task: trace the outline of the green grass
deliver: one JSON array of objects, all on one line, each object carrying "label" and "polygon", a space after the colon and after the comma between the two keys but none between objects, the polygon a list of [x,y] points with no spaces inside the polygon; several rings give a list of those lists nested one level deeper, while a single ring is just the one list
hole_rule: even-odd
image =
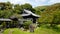
[{"label": "green grass", "polygon": [[[56,28],[56,26],[51,28],[51,27],[48,26],[50,25],[44,25],[43,23],[43,25],[35,29],[34,33],[31,33],[27,31],[23,31],[20,29],[16,28],[12,28],[4,30],[3,34],[12,34],[10,33],[15,34],[60,34],[60,26],[59,24]],[[11,33],[11,31],[12,31],[12,32]]]},{"label": "green grass", "polygon": [[10,33],[8,33],[12,30],[14,30],[12,33],[13,34],[60,34],[60,32],[56,31],[52,29],[50,29],[39,27],[41,28],[36,28],[34,33],[30,33],[30,32],[23,31],[17,28],[7,29],[5,30],[3,34],[12,34]]},{"label": "green grass", "polygon": [[11,31],[13,31],[12,34],[31,34],[29,32],[23,31],[17,28],[13,28],[11,29],[6,29],[3,34],[11,34]]},{"label": "green grass", "polygon": [[60,34],[60,32],[56,32],[55,30],[44,28],[39,28],[35,30],[34,34]]}]

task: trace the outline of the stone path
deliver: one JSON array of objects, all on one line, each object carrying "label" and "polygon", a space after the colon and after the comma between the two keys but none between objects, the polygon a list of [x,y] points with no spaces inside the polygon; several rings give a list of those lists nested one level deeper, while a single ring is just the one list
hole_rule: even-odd
[{"label": "stone path", "polygon": [[2,31],[1,29],[0,34],[3,34],[3,30]]}]

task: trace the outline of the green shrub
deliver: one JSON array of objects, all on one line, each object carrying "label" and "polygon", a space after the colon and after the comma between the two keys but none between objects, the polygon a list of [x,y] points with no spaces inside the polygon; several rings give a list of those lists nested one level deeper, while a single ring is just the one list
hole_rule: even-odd
[{"label": "green shrub", "polygon": [[23,24],[25,29],[28,29],[30,24],[33,22],[31,21],[25,21],[27,22],[23,22],[25,23]]}]

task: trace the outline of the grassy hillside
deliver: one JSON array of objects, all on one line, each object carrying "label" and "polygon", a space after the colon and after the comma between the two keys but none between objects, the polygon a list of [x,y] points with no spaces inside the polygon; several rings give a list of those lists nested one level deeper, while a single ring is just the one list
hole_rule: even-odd
[{"label": "grassy hillside", "polygon": [[[60,18],[60,14],[59,16],[60,12],[60,3],[57,3],[52,5],[46,6],[41,6],[35,7],[36,13],[39,14],[41,16],[38,20],[38,22],[43,23],[59,23],[60,21],[59,22]],[[39,13],[40,11],[40,14]]]}]

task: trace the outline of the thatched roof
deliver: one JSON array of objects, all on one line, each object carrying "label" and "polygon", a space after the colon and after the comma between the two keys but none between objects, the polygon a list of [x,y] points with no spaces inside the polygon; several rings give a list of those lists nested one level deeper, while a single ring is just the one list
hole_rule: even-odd
[{"label": "thatched roof", "polygon": [[27,16],[31,15],[36,17],[40,17],[40,16],[35,14],[28,10],[25,10],[24,8],[24,12],[28,14],[23,14],[20,16]]},{"label": "thatched roof", "polygon": [[16,16],[12,16],[8,19],[10,19],[14,21],[18,21],[18,18]]},{"label": "thatched roof", "polygon": [[[0,18],[0,21],[13,21],[10,19]],[[28,21],[30,20],[24,19],[18,19],[18,21]]]},{"label": "thatched roof", "polygon": [[0,21],[13,21],[10,19],[6,19],[0,18]]}]

